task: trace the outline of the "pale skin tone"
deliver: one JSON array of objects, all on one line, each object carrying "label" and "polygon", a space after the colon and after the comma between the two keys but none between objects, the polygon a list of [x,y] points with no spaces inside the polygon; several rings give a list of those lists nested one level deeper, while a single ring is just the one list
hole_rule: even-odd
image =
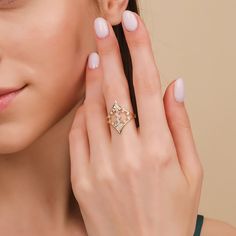
[{"label": "pale skin tone", "polygon": [[[109,227],[118,228],[124,233],[126,229],[122,221],[118,225],[115,211],[109,211],[114,204],[122,211],[123,204],[119,205],[115,200],[109,206],[107,199],[101,193],[105,191],[87,173],[97,174],[98,168],[106,168],[104,163],[115,164],[121,167],[127,157],[137,158],[135,164],[145,156],[151,156],[151,146],[145,145],[145,149],[140,150],[134,155],[135,149],[145,135],[149,136],[148,127],[137,136],[136,129],[132,121],[124,128],[124,133],[120,136],[103,123],[96,134],[101,136],[90,135],[91,150],[85,144],[82,149],[84,153],[92,151],[93,155],[78,155],[78,148],[86,139],[79,138],[86,119],[86,111],[92,110],[93,99],[105,98],[104,103],[98,103],[101,117],[114,98],[118,99],[121,103],[129,105],[129,100],[117,92],[114,97],[96,88],[103,84],[101,67],[108,68],[102,72],[108,80],[111,71],[121,71],[118,62],[108,66],[109,60],[119,62],[119,55],[112,49],[106,60],[103,53],[112,41],[112,37],[100,41],[94,35],[93,22],[97,16],[104,16],[111,25],[121,22],[123,12],[127,5],[127,1],[103,0],[99,1],[100,11],[95,7],[95,1],[83,0],[18,0],[8,7],[6,1],[0,4],[0,32],[3,36],[0,43],[1,53],[1,68],[0,87],[11,87],[28,85],[9,108],[0,114],[0,184],[1,188],[0,201],[0,235],[86,235],[85,224],[92,236],[97,228],[102,235],[109,235]],[[186,197],[184,193],[190,193],[178,166],[180,155],[175,155],[176,146],[171,146],[173,151],[168,162],[156,162],[170,164],[166,165],[155,164],[158,170],[168,170],[157,176],[152,173],[146,180],[161,178],[167,183],[168,188],[172,190],[171,179],[176,181],[183,189],[184,196],[179,192],[175,193],[185,198],[186,207],[177,222],[185,232],[190,232],[194,227],[193,220],[197,210],[203,172],[194,148],[190,150],[184,149],[187,153],[191,151],[190,159],[195,163],[190,167],[186,164],[184,168],[192,187],[191,198]],[[169,193],[153,191],[154,188],[146,188],[142,197],[149,203],[162,199],[163,209],[155,208],[150,216],[140,208],[134,208],[131,217],[124,214],[124,222],[137,224],[137,212],[145,218],[155,216],[158,222],[151,228],[146,221],[139,221],[143,223],[136,235],[143,230],[152,234],[169,230],[164,221],[164,211],[171,215],[176,209],[181,212],[181,199],[174,201],[173,208],[169,207],[169,200],[177,198],[175,194],[168,199],[164,196]],[[173,84],[169,85],[163,99],[163,111],[165,110],[168,122],[172,122],[171,130],[161,130],[159,142],[163,141],[164,135],[183,132],[177,123],[189,127],[184,105],[175,103],[173,99]],[[221,221],[205,218],[201,236],[236,235],[235,228]],[[140,51],[130,43],[138,39],[144,40],[143,53],[151,46],[143,24],[135,34],[126,34],[132,53],[136,55],[136,63],[151,59],[151,51],[144,53],[147,58],[140,57]],[[97,187],[96,193],[101,209],[96,208],[96,200],[87,193],[78,190],[81,185],[77,184],[82,178]],[[68,205],[71,183],[77,200],[83,202],[86,215],[85,219],[80,215],[78,205],[73,213]],[[100,68],[93,70],[87,70],[87,58],[89,53],[97,50],[103,62]],[[186,129],[187,141],[180,137],[179,142],[188,143],[188,147],[194,147],[190,129]],[[70,164],[84,162],[93,159],[93,165],[87,165],[87,172],[77,164],[72,164],[70,177]],[[118,152],[111,143],[122,143],[125,139],[130,142],[127,150],[122,145]],[[99,139],[105,142],[100,146],[104,155],[93,154],[99,152],[95,148]],[[159,78],[157,74],[146,78],[158,85]],[[124,178],[122,184],[113,190],[119,192],[125,191]],[[128,195],[123,195],[122,201],[129,203]],[[139,117],[140,121],[148,119],[140,112]],[[99,210],[103,216],[90,214]],[[176,120],[172,113],[179,114],[180,120]],[[155,86],[156,92],[144,94],[161,94]],[[84,104],[82,106],[85,90],[87,94]],[[118,76],[120,85],[122,81],[122,76]],[[142,102],[148,104],[148,97]],[[112,196],[108,190],[106,196]],[[157,113],[156,120],[161,117]],[[183,162],[186,155],[182,154]],[[141,85],[139,92],[143,93]],[[167,127],[163,125],[154,128]],[[171,145],[170,139],[165,139]],[[147,203],[147,209],[152,205]],[[116,175],[120,169],[116,168]],[[173,224],[180,232],[180,228]],[[151,195],[154,199],[146,197]],[[196,175],[191,175],[193,170]],[[167,199],[165,205],[163,199]]]}]

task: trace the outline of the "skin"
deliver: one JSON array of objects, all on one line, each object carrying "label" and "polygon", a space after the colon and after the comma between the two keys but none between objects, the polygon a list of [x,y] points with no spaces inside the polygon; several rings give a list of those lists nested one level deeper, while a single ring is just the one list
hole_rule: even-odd
[{"label": "skin", "polygon": [[[79,177],[77,173],[79,166],[70,164],[74,161],[83,161],[74,151],[84,139],[78,140],[78,136],[74,137],[71,127],[78,129],[78,121],[86,109],[83,103],[85,91],[91,94],[95,91],[91,85],[90,90],[85,85],[88,78],[92,79],[87,72],[86,66],[88,54],[94,51],[102,52],[102,48],[107,44],[99,44],[93,33],[93,22],[96,16],[103,16],[112,24],[116,24],[121,21],[121,16],[127,5],[127,1],[99,0],[100,12],[96,7],[95,0],[18,0],[9,6],[5,3],[0,3],[0,33],[4,36],[1,41],[1,68],[0,87],[20,87],[27,84],[26,88],[22,91],[8,108],[0,113],[0,183],[1,188],[0,203],[0,235],[86,235],[85,224],[93,232],[91,221],[96,216],[87,217],[85,223],[77,205],[73,212],[69,207],[71,183],[78,202],[83,199],[77,185]],[[173,83],[166,90],[163,105],[165,109],[168,122],[176,123],[173,113],[178,111],[183,120],[178,120],[187,126],[187,121],[184,106],[173,103]],[[203,227],[202,236],[221,235],[235,235],[235,229],[225,223],[206,218]],[[202,171],[195,180],[195,186],[199,193],[202,176]],[[106,235],[108,226],[105,221],[99,225],[100,232]],[[132,121],[125,129],[131,135],[134,130]],[[193,229],[193,222],[184,221],[182,225],[192,225],[188,228]],[[87,98],[86,103],[87,111],[91,106],[91,101]],[[188,205],[191,209],[193,202],[198,204],[198,197]],[[199,163],[195,165],[195,170],[201,165]],[[143,34],[144,40],[149,36]],[[96,202],[89,198],[91,204]],[[106,158],[112,158],[107,153]],[[95,160],[100,157],[92,156]],[[107,143],[102,147],[108,147]],[[104,110],[105,106],[99,108]],[[101,202],[105,200],[101,197]]]}]

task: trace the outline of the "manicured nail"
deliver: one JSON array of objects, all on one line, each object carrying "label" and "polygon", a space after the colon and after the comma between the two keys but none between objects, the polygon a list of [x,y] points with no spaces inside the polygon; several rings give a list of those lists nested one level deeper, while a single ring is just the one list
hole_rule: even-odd
[{"label": "manicured nail", "polygon": [[97,17],[94,22],[94,26],[96,34],[99,38],[104,38],[109,35],[109,28],[105,19],[101,17]]},{"label": "manicured nail", "polygon": [[184,82],[182,78],[180,78],[175,81],[174,90],[174,95],[177,102],[183,102],[184,100],[185,95],[184,86]]},{"label": "manicured nail", "polygon": [[93,52],[89,54],[88,62],[88,66],[90,69],[94,69],[98,67],[99,65],[100,59],[99,55],[95,52]]},{"label": "manicured nail", "polygon": [[138,26],[138,22],[136,17],[134,13],[132,11],[126,10],[125,10],[122,15],[123,22],[125,27],[128,31],[134,31],[136,30]]}]

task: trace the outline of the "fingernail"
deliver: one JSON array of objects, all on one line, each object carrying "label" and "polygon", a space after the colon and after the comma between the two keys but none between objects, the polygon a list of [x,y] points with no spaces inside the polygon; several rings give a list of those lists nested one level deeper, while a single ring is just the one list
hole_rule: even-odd
[{"label": "fingernail", "polygon": [[90,69],[94,69],[98,67],[99,65],[100,60],[99,55],[95,52],[93,52],[89,54],[88,62],[88,66]]},{"label": "fingernail", "polygon": [[174,92],[175,100],[178,102],[183,102],[184,100],[185,95],[184,82],[182,78],[180,78],[176,80],[175,83],[174,88]]},{"label": "fingernail", "polygon": [[135,31],[137,28],[138,27],[138,23],[137,19],[135,15],[132,11],[127,10],[126,9],[123,13],[122,17],[125,28],[129,31]]},{"label": "fingernail", "polygon": [[94,26],[96,34],[99,38],[104,38],[109,35],[109,29],[107,23],[105,19],[101,17],[97,17],[94,22]]}]

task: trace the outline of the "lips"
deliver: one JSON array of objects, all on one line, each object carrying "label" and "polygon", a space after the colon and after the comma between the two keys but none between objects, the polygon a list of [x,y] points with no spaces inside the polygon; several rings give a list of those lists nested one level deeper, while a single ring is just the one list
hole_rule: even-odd
[{"label": "lips", "polygon": [[24,85],[24,87],[16,88],[0,88],[0,96],[6,95],[10,93],[19,91],[20,90],[25,87]]},{"label": "lips", "polygon": [[5,89],[0,88],[0,113],[1,113],[9,106],[19,93],[21,93],[22,89],[23,91],[24,89],[27,85],[24,86],[20,88],[3,88]]}]

